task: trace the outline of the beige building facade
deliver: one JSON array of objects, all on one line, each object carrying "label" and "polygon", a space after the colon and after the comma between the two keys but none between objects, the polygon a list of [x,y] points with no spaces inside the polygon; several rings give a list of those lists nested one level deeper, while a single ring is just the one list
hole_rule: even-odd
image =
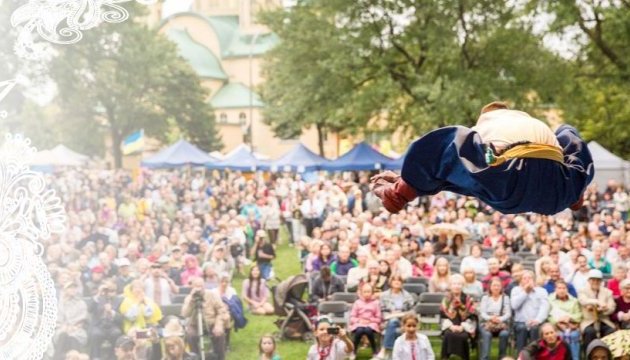
[{"label": "beige building facade", "polygon": [[[157,24],[158,30],[176,44],[181,56],[188,61],[201,78],[203,84],[209,91],[208,101],[214,109],[219,133],[224,145],[223,152],[229,152],[248,139],[255,151],[276,159],[301,142],[314,151],[318,152],[318,139],[316,129],[307,129],[298,139],[284,140],[276,137],[270,127],[264,123],[262,111],[265,105],[255,91],[264,81],[260,71],[265,53],[278,43],[279,39],[264,26],[256,22],[256,14],[264,8],[281,6],[281,0],[195,0],[192,5],[190,11],[173,14]],[[325,141],[325,156],[333,158],[339,155],[339,140],[336,135],[330,133]],[[161,17],[159,7],[154,9],[150,19]],[[250,141],[246,135],[251,134]]]}]

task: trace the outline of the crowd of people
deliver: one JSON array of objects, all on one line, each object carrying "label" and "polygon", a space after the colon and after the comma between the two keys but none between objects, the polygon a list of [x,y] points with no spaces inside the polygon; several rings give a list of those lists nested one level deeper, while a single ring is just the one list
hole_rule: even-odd
[{"label": "crowd of people", "polygon": [[[331,333],[329,328],[338,326],[324,315],[319,318],[314,329],[315,341],[306,358],[324,360],[353,357],[362,346],[370,347],[374,358],[429,359],[435,356],[414,311],[420,297],[404,289],[410,279],[424,279],[427,293],[443,293],[440,309],[441,360],[455,355],[469,360],[472,346],[476,346],[481,359],[489,359],[492,338],[499,337],[499,356],[504,357],[513,341],[515,353],[540,359],[579,358],[600,337],[630,326],[630,224],[627,220],[630,201],[624,188],[612,182],[600,193],[593,184],[585,195],[585,205],[577,212],[566,211],[551,217],[533,214],[503,215],[472,198],[445,193],[419,198],[399,214],[388,214],[370,189],[368,174],[338,174],[307,183],[298,174],[224,174],[187,171],[144,171],[138,174],[122,171],[68,170],[48,179],[64,201],[68,216],[68,231],[45,242],[45,260],[55,280],[59,298],[59,325],[48,359],[197,359],[203,348],[222,360],[229,352],[231,332],[246,325],[248,317],[275,314],[269,282],[275,277],[274,266],[281,228],[286,226],[289,244],[294,247],[311,282],[308,299],[314,306],[332,299],[336,292],[354,292],[359,296],[349,310],[347,325]],[[274,337],[263,336],[259,344],[260,359],[278,359]],[[435,224],[447,224],[462,231],[433,230]],[[245,278],[240,289],[232,288],[234,276]]]}]

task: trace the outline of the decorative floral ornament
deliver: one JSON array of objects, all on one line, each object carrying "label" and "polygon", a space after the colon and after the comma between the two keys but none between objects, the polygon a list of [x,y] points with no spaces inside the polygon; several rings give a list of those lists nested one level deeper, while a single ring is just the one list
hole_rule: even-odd
[{"label": "decorative floral ornament", "polygon": [[0,148],[0,320],[0,359],[20,359],[33,360],[40,359],[49,346],[55,330],[57,314],[57,299],[53,281],[42,259],[43,247],[40,241],[50,238],[53,233],[59,234],[65,230],[66,216],[60,200],[55,194],[54,190],[49,189],[42,174],[31,171],[26,164],[36,151],[30,144],[30,140],[18,135],[6,135],[4,143]]},{"label": "decorative floral ornament", "polygon": [[[23,5],[14,11],[11,17],[12,26],[19,29],[15,47],[15,51],[18,56],[25,58],[41,58],[46,51],[46,44],[36,41],[35,33],[42,39],[50,43],[63,44],[72,44],[82,40],[83,32],[97,26],[102,22],[117,23],[125,21],[129,16],[128,11],[119,4],[134,0],[28,0],[27,4]],[[136,2],[146,5],[154,4],[158,0],[135,0]]]},{"label": "decorative floral ornament", "polygon": [[[14,78],[13,80],[9,80],[0,82],[0,102],[1,102],[15,86],[16,85],[16,81]],[[5,119],[8,115],[7,111],[0,108],[0,119]]]}]

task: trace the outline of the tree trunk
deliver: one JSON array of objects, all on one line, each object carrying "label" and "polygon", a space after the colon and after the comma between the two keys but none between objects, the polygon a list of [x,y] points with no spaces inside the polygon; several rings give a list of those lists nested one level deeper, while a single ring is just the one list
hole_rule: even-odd
[{"label": "tree trunk", "polygon": [[323,126],[321,123],[317,123],[316,126],[318,137],[318,142],[319,152],[320,156],[324,157],[325,156],[324,147],[324,135]]},{"label": "tree trunk", "polygon": [[122,136],[116,128],[112,126],[111,131],[112,143],[112,147],[115,164],[115,168],[118,169],[122,167],[122,152],[121,148]]}]

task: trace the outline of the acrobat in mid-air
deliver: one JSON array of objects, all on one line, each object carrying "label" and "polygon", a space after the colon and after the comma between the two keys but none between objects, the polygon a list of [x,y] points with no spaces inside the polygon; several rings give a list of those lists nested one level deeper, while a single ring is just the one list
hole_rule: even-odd
[{"label": "acrobat in mid-air", "polygon": [[477,198],[504,214],[531,212],[542,214],[554,214],[569,208],[575,210],[581,208],[583,194],[594,175],[593,161],[586,144],[580,137],[576,129],[567,125],[561,125],[554,133],[546,124],[524,112],[509,109],[503,102],[493,102],[482,109],[476,125],[472,128],[457,126],[444,127],[428,133],[414,142],[407,151],[400,176],[390,171],[372,177],[373,192],[383,200],[384,208],[393,213],[397,213],[418,196],[435,194],[441,191],[448,191]]}]

